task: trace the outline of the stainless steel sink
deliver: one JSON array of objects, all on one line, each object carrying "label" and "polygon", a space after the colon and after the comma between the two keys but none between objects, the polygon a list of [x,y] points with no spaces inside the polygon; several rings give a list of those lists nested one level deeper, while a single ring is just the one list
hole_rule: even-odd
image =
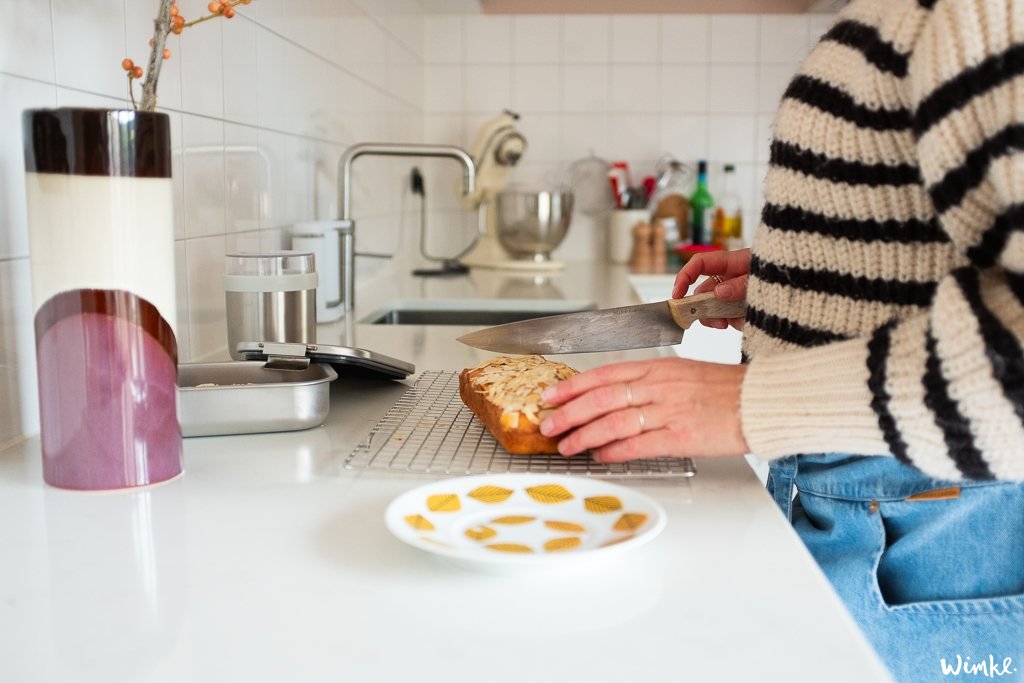
[{"label": "stainless steel sink", "polygon": [[393,300],[387,307],[376,310],[358,322],[367,324],[431,325],[488,326],[553,315],[595,309],[597,305],[592,301],[576,300],[519,299],[482,300],[478,299],[448,299],[420,300]]}]

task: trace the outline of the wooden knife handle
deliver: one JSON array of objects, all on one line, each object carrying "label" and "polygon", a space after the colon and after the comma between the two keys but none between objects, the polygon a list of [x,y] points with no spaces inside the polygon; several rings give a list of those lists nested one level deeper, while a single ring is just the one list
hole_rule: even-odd
[{"label": "wooden knife handle", "polygon": [[721,301],[715,298],[714,292],[707,292],[679,299],[672,299],[667,301],[673,319],[680,328],[688,329],[695,320],[714,318],[734,318],[744,316],[747,307],[745,301]]}]

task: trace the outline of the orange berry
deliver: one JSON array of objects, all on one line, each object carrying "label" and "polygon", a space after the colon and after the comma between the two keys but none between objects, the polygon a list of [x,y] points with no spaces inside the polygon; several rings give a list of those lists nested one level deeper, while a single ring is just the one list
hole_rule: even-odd
[{"label": "orange berry", "polygon": [[251,0],[241,0],[241,4],[247,5],[251,3]]},{"label": "orange berry", "polygon": [[143,74],[143,70],[140,66],[136,66],[133,71],[132,74],[134,78],[138,79],[142,78]]},{"label": "orange berry", "polygon": [[121,65],[124,70],[130,72],[134,67],[134,61],[128,58],[122,59]]},{"label": "orange berry", "polygon": [[177,26],[183,26],[185,22],[184,17],[179,14],[174,16],[172,20],[172,23]]},{"label": "orange berry", "polygon": [[184,29],[180,26],[175,25],[171,30],[175,35],[180,35]]},{"label": "orange berry", "polygon": [[171,51],[168,49],[164,49],[163,54],[163,59],[166,60],[170,59],[171,55]]},{"label": "orange berry", "polygon": [[223,16],[228,19],[232,18],[235,14],[235,10],[230,7],[226,7],[222,12]]},{"label": "orange berry", "polygon": [[210,12],[215,14],[221,12],[221,7],[219,2],[210,2],[207,7]]},{"label": "orange berry", "polygon": [[176,4],[172,6],[170,12],[171,17],[176,16],[179,14],[179,10]]}]

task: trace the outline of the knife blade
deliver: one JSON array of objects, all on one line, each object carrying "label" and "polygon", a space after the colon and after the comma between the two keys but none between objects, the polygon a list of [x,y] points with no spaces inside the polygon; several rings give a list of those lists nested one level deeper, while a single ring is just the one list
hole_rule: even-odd
[{"label": "knife blade", "polygon": [[680,344],[685,330],[696,320],[714,318],[731,318],[743,316],[747,306],[744,301],[728,302],[716,300],[713,291],[693,296],[653,303],[565,314],[531,319],[482,329],[459,337],[458,341],[473,347],[501,353],[532,354],[558,354],[624,350]]}]

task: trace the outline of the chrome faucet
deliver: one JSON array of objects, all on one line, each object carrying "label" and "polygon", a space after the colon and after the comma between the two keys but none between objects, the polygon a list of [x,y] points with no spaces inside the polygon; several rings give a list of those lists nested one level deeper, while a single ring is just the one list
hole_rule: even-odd
[{"label": "chrome faucet", "polygon": [[463,193],[468,195],[475,191],[476,167],[473,159],[465,150],[453,145],[403,144],[387,143],[360,143],[349,147],[339,160],[338,199],[341,225],[339,229],[341,248],[341,289],[346,317],[350,317],[354,306],[355,270],[354,223],[351,214],[351,167],[355,159],[361,156],[438,157],[452,158],[463,164]]}]

